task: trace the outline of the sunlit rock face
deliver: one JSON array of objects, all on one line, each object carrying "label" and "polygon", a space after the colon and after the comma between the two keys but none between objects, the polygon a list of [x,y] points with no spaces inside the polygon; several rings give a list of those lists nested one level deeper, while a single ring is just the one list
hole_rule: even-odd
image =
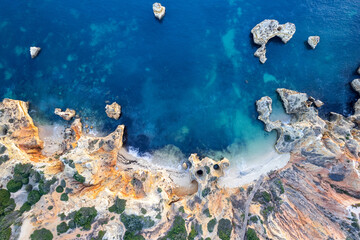
[{"label": "sunlit rock face", "polygon": [[312,49],[315,49],[318,44],[320,41],[320,37],[318,36],[309,36],[307,41],[309,45]]},{"label": "sunlit rock face", "polygon": [[31,58],[36,58],[40,52],[42,50],[40,49],[42,48],[33,46],[31,47],[30,48],[30,54]]},{"label": "sunlit rock face", "polygon": [[68,108],[64,111],[63,112],[60,108],[56,108],[54,112],[54,113],[62,118],[67,121],[71,120],[76,114],[76,111]]},{"label": "sunlit rock face", "polygon": [[162,4],[156,2],[156,3],[153,4],[153,11],[156,18],[160,20],[165,16],[165,7],[161,5]]},{"label": "sunlit rock face", "polygon": [[[359,158],[360,147],[359,112],[356,102],[354,115],[346,117],[332,112],[329,120],[323,120],[318,115],[315,99],[303,93],[281,88],[277,90],[286,112],[293,118],[288,122],[272,120],[272,98],[263,96],[256,104],[260,120],[264,122],[266,131],[277,130],[279,138],[275,146],[279,152],[292,154],[287,166],[260,177],[255,183],[244,185],[235,177],[226,181],[238,181],[238,186],[234,188],[223,187],[218,181],[228,174],[230,166],[228,159],[216,160],[192,154],[183,166],[167,167],[155,164],[147,159],[131,155],[123,147],[125,125],[120,125],[109,135],[102,137],[85,134],[80,118],[74,119],[69,127],[65,129],[62,142],[52,156],[41,155],[42,144],[37,128],[28,114],[28,103],[7,99],[0,103],[0,185],[2,193],[14,199],[7,211],[5,221],[0,226],[0,232],[7,231],[13,238],[27,239],[41,232],[54,235],[58,239],[88,238],[101,235],[106,239],[237,239],[256,235],[260,239],[335,239],[358,238],[356,207],[360,199]],[[356,79],[352,83],[354,90],[359,91],[360,81]],[[20,227],[14,227],[15,222],[21,223]]]},{"label": "sunlit rock face", "polygon": [[112,104],[108,105],[106,105],[105,110],[108,117],[117,120],[120,118],[121,112],[121,107],[118,103],[114,102]]},{"label": "sunlit rock face", "polygon": [[261,63],[265,63],[267,59],[266,56],[266,45],[269,40],[274,37],[279,37],[285,44],[291,39],[294,34],[296,30],[295,24],[291,23],[280,24],[277,20],[266,19],[260,23],[255,26],[251,31],[253,38],[253,42],[261,46],[254,54],[257,58],[258,56]]}]

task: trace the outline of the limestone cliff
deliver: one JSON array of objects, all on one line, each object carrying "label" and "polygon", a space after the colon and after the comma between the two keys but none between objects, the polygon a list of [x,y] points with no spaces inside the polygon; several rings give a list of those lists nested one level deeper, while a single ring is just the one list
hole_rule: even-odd
[{"label": "limestone cliff", "polygon": [[[192,154],[184,165],[185,169],[167,168],[153,164],[145,159],[131,155],[123,148],[123,138],[125,126],[121,125],[112,133],[104,137],[88,136],[83,130],[80,118],[74,119],[70,127],[65,130],[60,149],[50,157],[42,155],[43,143],[39,138],[38,129],[28,114],[28,103],[6,99],[0,104],[0,236],[5,239],[52,239],[243,239],[300,239],[359,239],[358,208],[360,200],[359,157],[359,104],[355,103],[355,114],[348,118],[332,112],[329,120],[320,119],[315,105],[316,100],[306,94],[284,89],[277,89],[278,94],[283,102],[286,113],[292,116],[291,122],[271,121],[272,101],[268,96],[256,102],[260,120],[264,122],[266,131],[276,130],[279,136],[275,147],[280,153],[291,152],[291,160],[285,167],[261,177],[252,184],[235,188],[225,188],[218,182],[226,173],[229,163],[227,159],[217,161]],[[351,83],[356,91],[360,89],[359,79]]]}]

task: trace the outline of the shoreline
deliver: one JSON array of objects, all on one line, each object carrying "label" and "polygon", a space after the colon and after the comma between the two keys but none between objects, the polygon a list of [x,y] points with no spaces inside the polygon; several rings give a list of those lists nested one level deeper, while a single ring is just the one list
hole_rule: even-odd
[{"label": "shoreline", "polygon": [[[62,235],[58,239],[64,239],[77,233],[84,239],[101,234],[106,238],[121,239],[149,239],[174,238],[174,229],[181,229],[177,236],[183,240],[194,234],[198,240],[201,236],[213,239],[236,239],[253,231],[261,239],[315,239],[331,235],[335,239],[357,236],[357,223],[360,219],[354,209],[360,198],[360,131],[355,123],[360,122],[360,105],[356,102],[354,115],[347,117],[334,113],[326,120],[320,118],[313,99],[307,94],[285,89],[277,89],[287,115],[291,116],[291,120],[275,120],[279,116],[272,116],[272,99],[266,96],[257,101],[258,119],[264,123],[266,132],[274,130],[278,132],[275,150],[267,151],[263,144],[254,149],[260,156],[253,162],[231,167],[229,160],[215,161],[209,157],[201,158],[192,153],[184,166],[187,170],[162,166],[148,158],[140,157],[123,147],[124,125],[120,125],[108,136],[97,136],[85,133],[80,118],[75,118],[69,127],[36,127],[28,112],[28,103],[5,98],[0,105],[0,119],[3,124],[0,140],[0,157],[5,160],[0,169],[0,185],[14,200],[15,205],[24,202],[16,192],[31,185],[31,193],[37,192],[40,197],[25,210],[23,206],[18,206],[10,213],[14,215],[13,221],[31,222],[34,232],[41,229]],[[79,231],[82,225],[76,225],[74,230],[70,230],[71,220],[78,211],[92,211],[97,214],[90,221],[86,231]],[[12,236],[22,236],[29,227],[26,223],[23,228],[11,227]],[[8,182],[17,181],[20,175],[22,179],[20,189],[16,189]],[[352,87],[360,93],[360,78],[352,82]],[[27,170],[28,165],[32,173],[20,173]],[[42,180],[38,184],[33,174]],[[131,226],[136,223],[141,225],[135,229]],[[43,154],[44,149],[49,153],[50,157]],[[107,218],[104,224],[97,223]],[[249,214],[249,218],[243,218],[244,214]],[[27,201],[33,200],[28,194]]]}]

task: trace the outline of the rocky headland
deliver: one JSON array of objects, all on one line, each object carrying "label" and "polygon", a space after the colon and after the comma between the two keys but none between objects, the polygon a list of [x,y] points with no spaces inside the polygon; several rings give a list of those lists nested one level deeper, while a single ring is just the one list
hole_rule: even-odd
[{"label": "rocky headland", "polygon": [[[28,104],[21,101],[4,99],[0,105],[0,239],[207,239],[331,239],[359,239],[360,185],[359,171],[360,131],[358,127],[360,119],[360,101],[354,105],[355,114],[347,117],[331,112],[329,120],[319,118],[315,100],[306,94],[286,89],[277,89],[287,114],[291,116],[291,122],[272,121],[272,98],[264,97],[256,102],[260,120],[264,122],[266,131],[277,130],[278,138],[275,147],[278,152],[291,154],[290,161],[282,168],[261,176],[254,183],[243,185],[240,181],[235,188],[224,187],[220,182],[230,166],[227,158],[217,161],[192,154],[182,168],[168,168],[156,165],[143,158],[130,155],[123,146],[124,125],[119,125],[114,132],[104,137],[93,136],[85,133],[80,118],[76,117],[65,130],[57,151],[50,155],[45,153],[44,141],[39,136],[39,131],[28,113]],[[353,88],[360,93],[360,79],[352,81]]]}]

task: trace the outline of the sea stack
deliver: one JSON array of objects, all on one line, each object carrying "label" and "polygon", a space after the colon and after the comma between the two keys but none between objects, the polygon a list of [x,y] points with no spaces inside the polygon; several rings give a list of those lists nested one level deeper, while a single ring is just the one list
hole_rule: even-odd
[{"label": "sea stack", "polygon": [[67,121],[71,120],[76,114],[76,111],[68,108],[64,111],[63,111],[59,108],[55,108],[55,109],[54,113],[62,118]]},{"label": "sea stack", "polygon": [[32,59],[38,56],[39,53],[41,49],[42,48],[33,46],[31,47],[30,48],[30,54]]},{"label": "sea stack", "polygon": [[121,107],[118,103],[114,102],[110,105],[106,105],[106,108],[105,106],[106,113],[109,118],[114,118],[112,119],[118,120],[120,118],[121,112]]},{"label": "sea stack", "polygon": [[254,56],[259,57],[260,63],[265,63],[267,59],[266,56],[266,45],[268,41],[272,38],[278,36],[286,44],[292,37],[296,30],[295,24],[288,22],[284,24],[280,24],[277,20],[266,19],[260,23],[255,26],[251,31],[253,38],[253,42],[261,46],[254,54]]},{"label": "sea stack", "polygon": [[165,13],[165,7],[161,5],[162,4],[156,2],[156,3],[153,4],[153,10],[155,17],[159,19],[160,20],[164,17]]},{"label": "sea stack", "polygon": [[315,48],[319,42],[320,41],[320,37],[318,36],[309,36],[308,39],[307,43],[308,41],[308,44],[313,48],[311,49],[315,49]]}]

